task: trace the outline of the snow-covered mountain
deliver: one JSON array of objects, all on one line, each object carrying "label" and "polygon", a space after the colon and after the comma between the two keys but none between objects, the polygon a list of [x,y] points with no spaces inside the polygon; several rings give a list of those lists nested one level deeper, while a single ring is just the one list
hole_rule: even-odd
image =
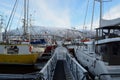
[{"label": "snow-covered mountain", "polygon": [[[58,27],[60,28],[52,27],[38,26],[33,26],[29,28],[28,33],[30,32],[30,34],[35,35],[42,35],[47,34],[51,35],[64,36],[67,32],[66,33],[67,29],[65,28],[64,28],[60,27],[62,28]],[[19,28],[6,32],[10,34],[8,35],[22,35],[23,33],[23,29],[21,28]]]},{"label": "snow-covered mountain", "polygon": [[[90,31],[85,31],[68,28],[70,29],[67,28],[59,27],[54,27],[40,26],[33,26],[29,28],[28,33],[30,32],[31,35],[53,35],[67,38],[82,38],[83,36],[88,37],[92,35],[93,37],[94,33]],[[19,28],[9,31],[8,32],[9,35],[22,35],[23,33],[23,28]]]}]

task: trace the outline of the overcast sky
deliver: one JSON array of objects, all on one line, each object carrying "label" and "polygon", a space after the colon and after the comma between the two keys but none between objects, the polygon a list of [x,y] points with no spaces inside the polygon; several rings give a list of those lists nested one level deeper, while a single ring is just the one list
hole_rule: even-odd
[{"label": "overcast sky", "polygon": [[[29,13],[32,14],[32,23],[33,25],[42,26],[55,27],[59,27],[72,28],[70,27],[81,29],[83,28],[83,25],[85,17],[86,8],[87,6],[88,0],[29,0],[30,2],[30,8]],[[103,5],[103,18],[106,19],[110,19],[119,18],[120,16],[120,0],[103,0],[106,1],[112,1],[110,2],[104,2]],[[0,15],[3,15],[4,17],[4,23],[6,23],[7,25],[8,19],[12,10],[13,6],[15,2],[15,0],[0,0]],[[12,28],[15,28],[19,26],[22,26],[23,10],[23,0],[18,0],[18,5],[14,19],[12,23]],[[90,27],[92,14],[93,0],[89,0],[88,11],[86,18],[86,22],[85,24],[89,30]],[[97,27],[99,23],[99,9],[100,3],[96,1],[95,4],[94,23],[94,27]]]}]

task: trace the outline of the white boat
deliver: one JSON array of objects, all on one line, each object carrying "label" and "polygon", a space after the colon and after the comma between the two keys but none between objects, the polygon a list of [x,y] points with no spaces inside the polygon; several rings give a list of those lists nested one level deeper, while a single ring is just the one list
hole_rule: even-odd
[{"label": "white boat", "polygon": [[100,27],[96,29],[96,38],[93,40],[88,41],[84,42],[81,43],[84,45],[79,46],[75,53],[77,58],[81,64],[91,72],[94,76],[100,80],[120,80],[120,19],[118,18],[119,19],[109,20],[105,20],[101,19],[101,25]]},{"label": "white boat", "polygon": [[88,41],[84,41],[80,43],[83,44],[76,49],[76,53],[75,53],[78,60],[85,68],[89,70],[89,72],[93,74],[96,77],[94,78],[98,78],[98,80],[120,80],[120,18],[119,18],[112,20],[106,20],[102,19],[102,0],[98,0],[100,3],[100,27],[96,29],[96,38],[92,40]]},{"label": "white boat", "polygon": [[[77,57],[81,64],[89,70],[93,75],[97,76],[102,80],[120,80],[120,39],[119,34],[114,34],[114,36],[108,35],[110,36],[105,37],[106,35],[101,36],[97,37],[100,38],[95,41],[92,41],[84,42],[84,46],[79,46],[79,47],[76,52]],[[103,33],[105,28],[105,31],[110,29],[110,31],[114,29],[116,32],[118,28],[119,30],[119,26],[111,26],[107,27],[104,27],[96,29],[99,30],[103,30]],[[110,34],[112,34],[111,32]]]}]

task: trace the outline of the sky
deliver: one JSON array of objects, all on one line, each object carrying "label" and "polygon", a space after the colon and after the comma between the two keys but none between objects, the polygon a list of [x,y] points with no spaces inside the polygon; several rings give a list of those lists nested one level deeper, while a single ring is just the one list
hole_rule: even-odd
[{"label": "sky", "polygon": [[[43,26],[59,28],[70,28],[83,29],[83,26],[84,22],[87,29],[90,29],[91,21],[92,17],[93,1],[95,0],[89,0],[89,3],[88,2],[88,0],[29,0],[30,2],[29,13],[32,14],[31,19],[31,24],[34,25],[39,26]],[[108,2],[103,2],[102,13],[102,17],[105,19],[112,19],[119,18],[120,16],[120,0],[103,0],[106,1],[110,1]],[[5,28],[11,13],[13,6],[15,2],[15,0],[0,0],[0,15],[2,15],[4,20],[3,19],[4,23],[3,28]],[[23,12],[23,1],[25,0],[18,0],[18,6],[17,4],[16,12],[11,25],[10,29],[14,29],[22,26]],[[93,29],[99,26],[99,18],[100,4],[97,0],[95,3],[94,17],[93,22]],[[87,7],[87,3],[88,5],[88,9],[86,17],[86,22],[85,20],[85,16]]]}]

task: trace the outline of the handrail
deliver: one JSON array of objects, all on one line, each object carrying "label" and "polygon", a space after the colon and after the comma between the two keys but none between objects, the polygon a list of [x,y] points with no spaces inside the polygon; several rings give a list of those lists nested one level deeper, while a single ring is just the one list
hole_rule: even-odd
[{"label": "handrail", "polygon": [[74,76],[75,80],[87,80],[88,74],[87,70],[82,67],[76,60],[69,55],[69,53],[67,53],[66,56],[66,60],[68,64],[69,65],[71,65],[69,67],[72,72],[73,76]]},{"label": "handrail", "polygon": [[30,79],[34,80],[36,75],[34,74],[0,74],[0,79],[12,79],[10,80],[15,79]]},{"label": "handrail", "polygon": [[43,68],[39,73],[37,79],[47,80],[51,80],[53,76],[54,70],[56,65],[57,59],[55,52],[52,57]]},{"label": "handrail", "polygon": [[[87,70],[82,67],[75,59],[76,58],[72,58],[70,54],[67,52],[62,52],[65,54],[63,58],[65,61],[66,59],[67,65],[68,67],[71,72],[72,76],[74,79],[75,80],[87,80],[88,78],[87,79],[88,75],[88,74]],[[56,56],[59,55],[60,55],[62,54],[54,53],[52,57],[47,63],[44,67],[39,73],[37,79],[40,80],[38,79],[45,80],[52,80],[53,78],[53,74],[56,66],[57,60],[58,60],[60,59]]]},{"label": "handrail", "polygon": [[112,75],[116,76],[120,76],[120,73],[103,73],[99,75],[98,74],[98,79],[100,80],[102,76],[114,76]]}]

